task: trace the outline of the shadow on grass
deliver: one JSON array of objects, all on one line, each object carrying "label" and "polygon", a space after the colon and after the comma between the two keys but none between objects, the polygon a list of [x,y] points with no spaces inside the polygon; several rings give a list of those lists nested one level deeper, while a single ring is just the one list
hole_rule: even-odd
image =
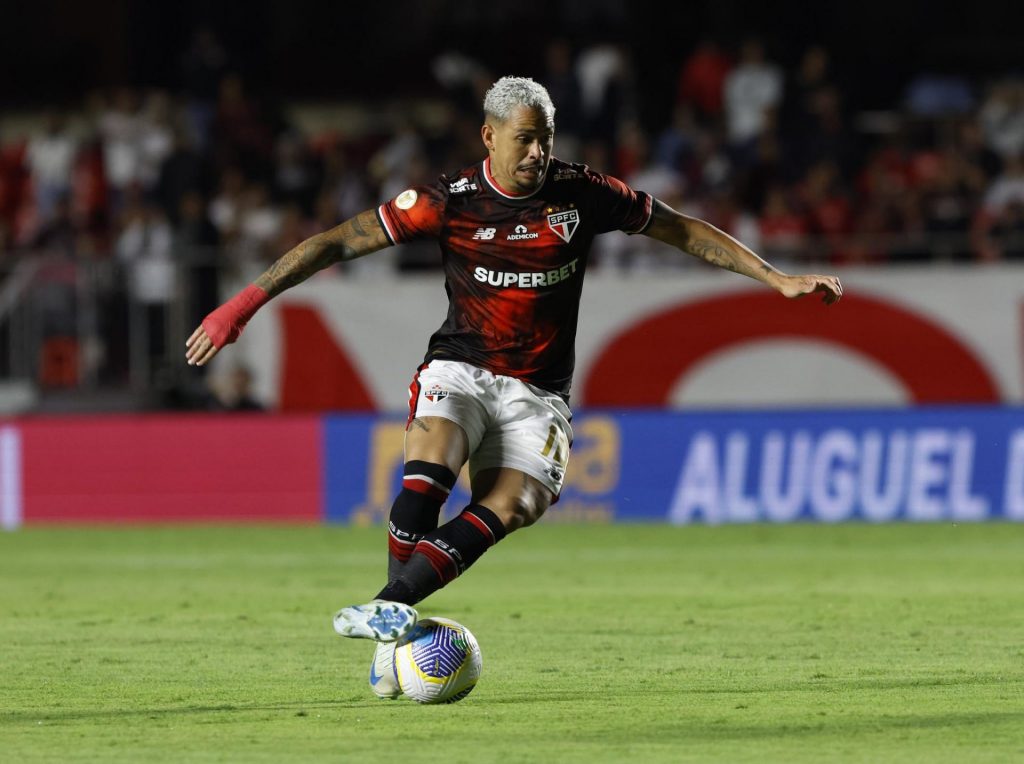
[{"label": "shadow on grass", "polygon": [[[925,714],[888,714],[849,716],[834,713],[826,717],[809,717],[816,720],[796,724],[767,721],[763,724],[744,722],[737,718],[708,720],[682,719],[677,723],[630,724],[631,734],[662,743],[718,743],[729,741],[775,740],[798,738],[811,739],[818,737],[852,739],[867,735],[909,731],[972,730],[972,735],[976,735],[979,728],[991,731],[994,726],[1016,731],[1024,726],[1024,712],[1007,712],[974,713],[952,712]],[[609,730],[596,730],[592,733],[572,737],[577,742],[585,741],[613,745],[622,743],[622,729]]]},{"label": "shadow on grass", "polygon": [[386,708],[392,704],[373,698],[366,699],[299,701],[291,701],[274,703],[202,705],[188,705],[175,707],[81,710],[63,710],[51,709],[45,710],[0,712],[0,725],[19,722],[46,723],[57,723],[74,721],[140,717],[155,719],[196,714],[271,712],[294,712],[294,716],[310,716],[311,712],[349,709]]},{"label": "shadow on grass", "polygon": [[1004,685],[1011,686],[1020,686],[1024,681],[1024,677],[1011,677],[986,675],[949,677],[883,678],[863,678],[855,679],[822,675],[806,680],[795,681],[790,683],[774,683],[770,686],[744,686],[705,688],[681,688],[678,692],[688,694],[769,694],[781,692],[864,691],[879,691],[899,689]]},{"label": "shadow on grass", "polygon": [[[833,699],[847,693],[874,692],[902,689],[996,685],[1020,686],[1020,679],[988,676],[970,677],[929,677],[894,679],[831,679],[826,677],[782,684],[704,688],[641,686],[614,689],[607,694],[588,698],[576,692],[534,689],[483,697],[479,695],[454,708],[478,711],[499,707],[518,706],[526,708],[540,704],[561,704],[585,715],[588,708],[617,704],[625,708],[648,704],[663,706],[672,697],[687,698],[680,708],[678,723],[667,724],[661,720],[645,725],[642,716],[630,723],[631,728],[649,726],[648,734],[666,734],[714,740],[785,735],[812,735],[823,732],[926,728],[982,724],[1017,724],[1024,728],[1024,710],[987,713],[907,714],[847,715],[830,710],[828,716],[809,716],[806,724],[779,724],[773,721],[757,724],[746,723],[741,719],[742,711],[734,717],[709,720],[707,715],[687,717],[684,709],[700,706],[699,696],[742,695],[761,695],[768,700],[780,693],[818,693]],[[0,712],[0,726],[23,724],[59,724],[102,719],[161,719],[208,714],[238,715],[280,712],[299,718],[340,711],[390,711],[418,706],[407,700],[391,702],[359,695],[334,699],[285,700],[278,702],[97,709],[89,710],[38,709]],[[587,739],[600,739],[603,733],[596,731]],[[609,735],[621,735],[621,730],[613,726]]]}]

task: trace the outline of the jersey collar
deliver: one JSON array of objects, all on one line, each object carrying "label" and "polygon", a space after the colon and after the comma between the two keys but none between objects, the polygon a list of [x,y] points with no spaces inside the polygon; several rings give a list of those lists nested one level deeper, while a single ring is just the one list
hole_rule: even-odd
[{"label": "jersey collar", "polygon": [[[483,175],[487,183],[495,193],[506,199],[517,201],[527,199],[535,195],[543,188],[547,181],[547,175],[545,175],[544,181],[532,192],[525,194],[513,194],[501,188],[497,181],[491,173],[489,156],[483,162]],[[550,162],[547,169],[550,170]]]}]

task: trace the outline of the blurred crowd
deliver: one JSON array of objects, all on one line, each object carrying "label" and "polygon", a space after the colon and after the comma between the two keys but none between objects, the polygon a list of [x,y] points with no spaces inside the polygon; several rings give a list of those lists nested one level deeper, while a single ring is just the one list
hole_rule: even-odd
[{"label": "blurred crowd", "polygon": [[[709,220],[766,253],[837,263],[869,263],[914,260],[993,260],[1024,255],[1019,238],[1024,220],[1024,81],[1010,78],[975,84],[964,78],[923,75],[907,84],[905,100],[885,113],[865,114],[846,101],[824,47],[809,47],[792,72],[773,62],[761,41],[751,37],[732,50],[707,39],[681,60],[667,124],[641,125],[630,50],[617,44],[596,44],[578,50],[562,39],[548,43],[541,80],[551,92],[557,108],[556,155],[613,174],[681,209]],[[445,53],[433,61],[439,117],[427,125],[397,107],[356,134],[343,124],[305,130],[231,69],[228,55],[210,30],[201,30],[183,57],[178,92],[126,88],[90,94],[81,109],[52,112],[34,135],[0,136],[0,254],[60,249],[81,258],[114,257],[125,263],[149,263],[134,274],[133,291],[145,301],[168,291],[169,262],[199,248],[218,265],[263,265],[305,238],[405,189],[478,160],[481,93],[499,73],[459,53]],[[613,239],[600,246],[595,260],[627,269],[678,262],[638,239]],[[413,248],[386,258],[385,268],[414,269],[438,266],[434,249]]]},{"label": "blurred crowd", "polygon": [[[661,93],[663,124],[644,123],[633,50],[614,42],[576,46],[560,38],[549,41],[532,74],[548,87],[557,107],[555,156],[609,173],[687,213],[706,219],[775,261],[803,260],[833,264],[994,261],[1024,257],[1024,82],[1009,75],[980,82],[964,77],[923,74],[906,83],[903,99],[887,110],[867,112],[848,100],[824,46],[809,46],[790,68],[776,62],[762,41],[751,37],[731,46],[705,39],[680,57],[674,91]],[[479,132],[483,92],[501,73],[459,52],[442,53],[430,64],[436,87],[413,104],[382,93],[377,103],[345,104],[360,120],[332,119],[338,105],[303,110],[276,102],[240,76],[214,33],[202,28],[181,57],[179,87],[173,90],[125,87],[87,94],[83,103],[39,115],[29,133],[11,133],[0,120],[0,261],[6,271],[33,252],[58,253],[67,263],[110,262],[123,277],[127,302],[142,311],[149,357],[166,356],[170,305],[185,301],[183,321],[192,324],[218,303],[220,278],[250,279],[296,243],[416,184],[429,182],[483,158]],[[597,239],[593,266],[631,272],[692,266],[696,262],[648,238],[614,234]],[[330,273],[439,268],[435,245],[400,246]],[[115,335],[106,345],[116,348],[120,306],[98,308]],[[61,283],[60,268],[50,273],[50,283]]]}]

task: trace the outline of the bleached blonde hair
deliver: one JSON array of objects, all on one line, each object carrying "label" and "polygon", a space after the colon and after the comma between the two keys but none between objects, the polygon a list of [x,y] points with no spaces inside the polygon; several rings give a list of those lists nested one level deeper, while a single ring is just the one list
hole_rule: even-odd
[{"label": "bleached blonde hair", "polygon": [[485,115],[502,122],[506,121],[517,106],[542,109],[552,121],[555,113],[555,107],[546,88],[530,78],[506,76],[494,83],[486,93],[483,104]]}]

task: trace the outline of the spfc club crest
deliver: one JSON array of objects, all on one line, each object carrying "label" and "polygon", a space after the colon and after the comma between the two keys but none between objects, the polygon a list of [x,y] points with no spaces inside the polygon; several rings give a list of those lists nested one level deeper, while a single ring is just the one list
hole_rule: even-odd
[{"label": "spfc club crest", "polygon": [[438,385],[434,385],[423,394],[425,398],[432,403],[440,402],[449,396],[449,392]]},{"label": "spfc club crest", "polygon": [[553,231],[568,244],[579,224],[579,211],[575,209],[552,213],[547,215],[548,226]]}]

